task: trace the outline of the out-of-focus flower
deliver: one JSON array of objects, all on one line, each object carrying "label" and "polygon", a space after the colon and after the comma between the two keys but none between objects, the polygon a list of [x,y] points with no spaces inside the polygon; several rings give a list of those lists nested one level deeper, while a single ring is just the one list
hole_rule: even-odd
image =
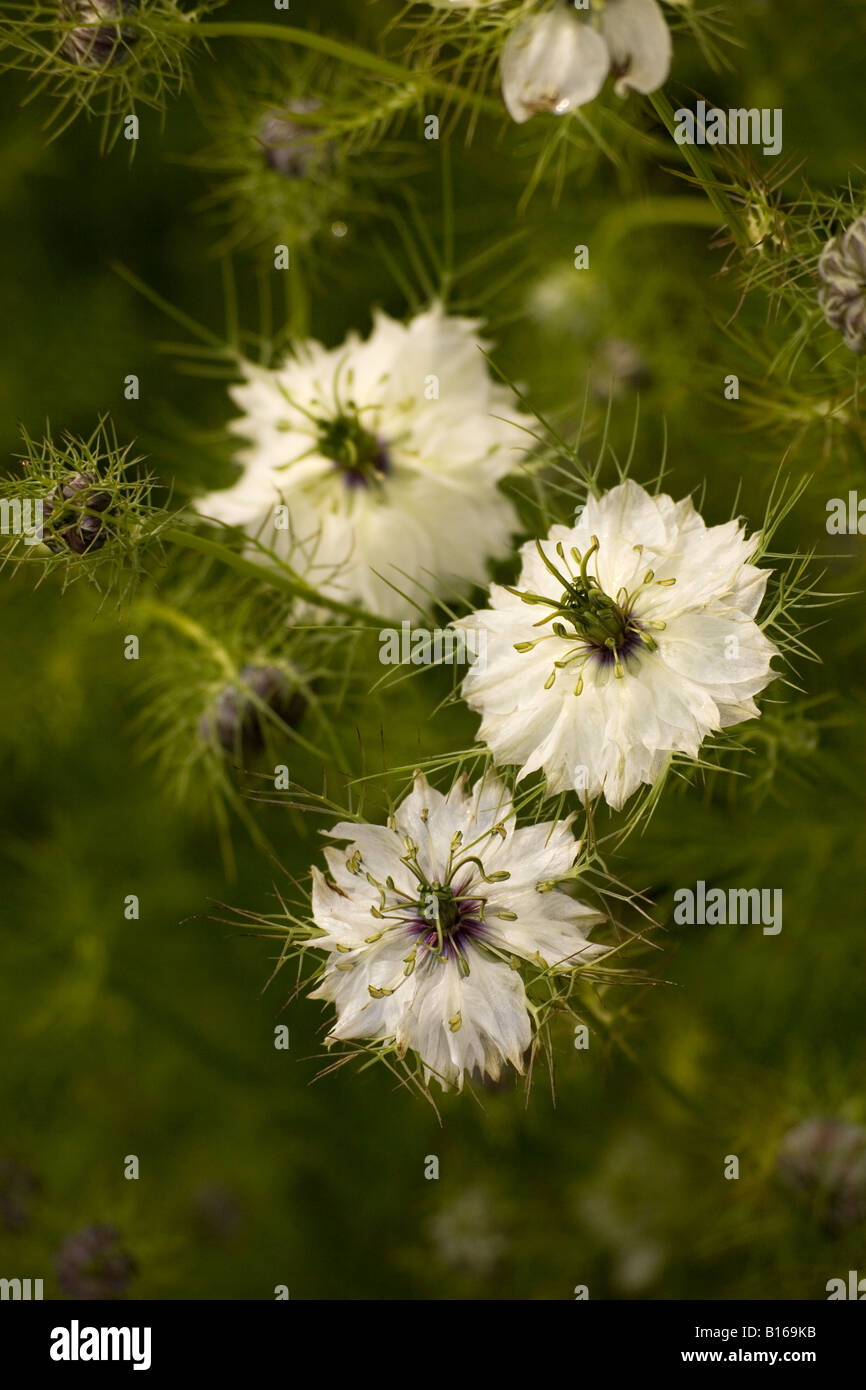
[{"label": "out-of-focus flower", "polygon": [[589,378],[591,393],[599,400],[615,399],[628,390],[639,390],[649,386],[651,378],[647,364],[637,347],[626,339],[618,338],[607,338],[601,343],[591,362]]},{"label": "out-of-focus flower", "polygon": [[508,1243],[497,1219],[495,1209],[486,1190],[481,1187],[474,1187],[460,1193],[457,1197],[439,1210],[431,1222],[431,1233],[436,1253],[443,1264],[481,1276],[489,1274],[503,1255]]},{"label": "out-of-focus flower", "polygon": [[328,162],[327,145],[317,139],[318,127],[296,120],[298,115],[311,114],[319,109],[320,103],[313,99],[297,100],[283,108],[275,108],[265,113],[261,123],[259,138],[267,166],[288,180],[305,177],[315,165],[322,166]]},{"label": "out-of-focus flower", "polygon": [[81,1230],[67,1239],[56,1256],[55,1266],[58,1283],[63,1292],[71,1298],[82,1300],[106,1300],[120,1297],[126,1292],[136,1271],[136,1264],[129,1252],[123,1248],[117,1231],[111,1224],[95,1224]]},{"label": "out-of-focus flower", "polygon": [[245,666],[240,672],[240,684],[227,686],[219,695],[212,710],[203,715],[199,727],[200,736],[207,742],[215,739],[225,752],[251,755],[263,749],[265,739],[264,725],[268,709],[291,728],[300,723],[306,709],[306,699],[293,683],[286,672],[276,667]]},{"label": "out-of-focus flower", "polygon": [[476,321],[449,316],[437,304],[405,325],[379,312],[371,337],[364,343],[353,334],[341,347],[329,350],[315,341],[303,343],[275,370],[247,366],[244,383],[231,392],[243,414],[231,427],[248,442],[239,456],[244,471],[233,487],[198,499],[202,514],[241,528],[271,548],[319,592],[346,603],[360,602],[373,612],[391,617],[405,616],[406,600],[396,590],[418,585],[425,597],[485,581],[487,560],[508,554],[511,534],[519,527],[513,506],[496,486],[527,448],[520,428],[530,423],[515,407],[510,390],[493,382],[486,368]]},{"label": "out-of-focus flower", "polygon": [[818,1202],[828,1225],[840,1230],[850,1228],[866,1218],[866,1127],[830,1117],[808,1119],[788,1131],[782,1139],[776,1161],[776,1171],[783,1184],[790,1190]]}]

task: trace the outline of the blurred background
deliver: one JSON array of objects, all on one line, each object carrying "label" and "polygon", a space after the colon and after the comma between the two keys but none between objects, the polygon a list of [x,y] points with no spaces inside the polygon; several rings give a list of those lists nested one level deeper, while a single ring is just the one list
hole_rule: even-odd
[{"label": "blurred background", "polygon": [[[326,1013],[317,1002],[293,1001],[288,971],[267,987],[275,946],[218,921],[221,904],[269,912],[279,871],[233,815],[233,867],[203,807],[177,795],[140,733],[149,670],[121,656],[129,615],[85,583],[4,570],[0,601],[0,817],[0,1276],[44,1277],[46,1297],[269,1299],[281,1284],[297,1299],[568,1299],[584,1284],[591,1298],[824,1298],[827,1279],[866,1269],[866,1127],[863,946],[863,538],[826,535],[827,501],[866,484],[859,426],[835,430],[814,406],[811,359],[780,373],[771,364],[791,330],[759,285],[744,304],[700,192],[682,182],[680,155],[636,97],[624,108],[608,93],[614,160],[586,141],[532,182],[551,124],[543,117],[520,129],[488,116],[428,143],[417,109],[362,150],[269,195],[256,136],[263,104],[281,92],[323,95],[343,78],[291,48],[218,40],[192,63],[191,85],[160,114],[143,111],[134,160],[124,139],[101,155],[97,128],[82,120],[48,144],[43,127],[52,102],[17,73],[4,75],[0,135],[0,452],[12,471],[21,427],[88,434],[105,411],[175,499],[232,478],[225,382],[180,370],[159,344],[184,335],[117,270],[123,266],[182,313],[222,333],[229,263],[242,324],[254,335],[293,317],[329,343],[369,326],[372,305],[402,316],[428,288],[407,246],[416,245],[435,285],[437,249],[453,205],[457,306],[487,316],[497,362],[537,408],[574,427],[587,403],[587,450],[594,457],[608,416],[609,442],[642,482],[656,477],[664,451],[673,496],[705,486],[708,521],[739,512],[759,526],[779,464],[810,483],[777,539],[777,550],[818,549],[839,604],[817,613],[809,641],[821,658],[752,731],[735,776],[668,791],[653,819],[610,868],[652,897],[665,952],[654,989],[625,988],[607,1003],[629,1056],[596,1036],[587,1052],[559,1036],[555,1101],[541,1071],[527,1103],[521,1082],[439,1101],[442,1121],[381,1069],[343,1070],[316,1082]],[[728,68],[713,72],[689,35],[677,35],[671,98],[784,108],[785,192],[842,193],[862,162],[862,6],[822,7],[800,0],[729,5]],[[429,720],[448,683],[435,671],[348,715],[348,733],[375,752],[384,721],[393,764],[472,743],[477,721],[459,705]],[[672,892],[696,882],[783,889],[784,929],[672,926]],[[317,855],[318,825],[279,806],[244,803],[285,869],[300,877]],[[297,2],[290,17],[372,47],[398,6],[333,1],[324,16]],[[270,267],[282,225],[295,255],[288,292]],[[291,747],[292,776],[316,783],[316,758]],[[624,121],[666,146],[664,157],[621,131]],[[230,3],[223,16],[262,18],[259,4]],[[742,381],[740,405],[723,399],[728,373]],[[590,245],[590,270],[573,270],[573,247]],[[141,378],[140,400],[123,399],[127,373]],[[835,355],[838,393],[855,368]],[[140,919],[123,917],[127,895],[139,895]],[[289,1048],[274,1049],[274,1028],[289,1026]],[[695,210],[679,219],[670,200],[687,197]],[[123,1177],[128,1155],[139,1158],[139,1179]],[[739,1157],[739,1179],[724,1178],[729,1155]]]}]

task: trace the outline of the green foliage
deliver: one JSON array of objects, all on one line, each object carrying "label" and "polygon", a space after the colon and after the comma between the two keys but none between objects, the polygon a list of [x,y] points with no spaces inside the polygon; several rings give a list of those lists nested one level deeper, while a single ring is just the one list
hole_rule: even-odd
[{"label": "green foliage", "polygon": [[[56,4],[3,4],[0,13],[5,115],[0,164],[3,262],[11,272],[0,368],[0,428],[10,464],[2,496],[44,498],[82,474],[110,496],[104,544],[90,553],[4,543],[0,616],[7,662],[0,697],[4,877],[0,1273],[41,1276],[58,1297],[51,1261],[66,1237],[94,1222],[112,1222],[138,1264],[131,1297],[267,1298],[284,1282],[294,1297],[569,1298],[580,1283],[595,1297],[822,1298],[826,1280],[862,1263],[862,1228],[828,1229],[819,1205],[785,1190],[774,1169],[781,1136],[815,1114],[866,1124],[860,919],[863,894],[862,536],[827,534],[827,503],[864,487],[861,363],[821,317],[815,269],[823,244],[864,209],[857,109],[864,14],[856,0],[835,4],[833,25],[814,4],[672,4],[675,68],[664,96],[621,100],[609,89],[572,118],[510,123],[498,97],[498,51],[527,0],[474,9],[347,1],[272,14],[249,2],[189,8],[148,0],[122,22],[139,36],[124,61],[98,69],[64,59]],[[243,361],[274,362],[293,338],[365,332],[375,304],[402,317],[434,298],[488,321],[491,367],[535,418],[528,459],[507,485],[531,537],[625,475],[698,503],[710,524],[741,515],[761,536],[755,558],[774,572],[761,620],[785,655],[759,719],[727,731],[631,801],[624,816],[522,787],[523,819],[580,812],[580,888],[605,910],[615,960],[567,986],[541,972],[533,984],[543,1024],[531,1093],[509,1082],[437,1100],[438,1116],[362,1048],[345,1058],[323,1048],[329,1012],[304,999],[296,945],[309,937],[309,865],[321,862],[321,831],[342,816],[384,822],[418,766],[441,788],[487,765],[453,668],[382,672],[376,614],[320,601],[278,557],[182,510],[180,500],[233,479],[227,386]],[[718,105],[784,106],[785,155],[774,165],[757,151],[677,147],[668,135],[672,110],[702,97]],[[753,927],[675,925],[674,892],[695,882],[784,888],[784,929],[774,938]],[[261,723],[261,747],[228,749],[214,737],[214,711],[226,688],[250,697]],[[299,125],[304,158],[289,180],[263,158],[262,119],[275,108]],[[302,722],[274,713],[249,686],[249,668],[277,668],[306,701]],[[443,624],[485,601],[481,591],[429,605]],[[273,271],[273,247],[291,246],[291,274]],[[122,119],[139,110],[141,137],[127,147]],[[292,793],[274,790],[276,766],[290,767]],[[141,1179],[122,1178],[129,1153],[141,1157]],[[123,397],[130,372],[142,380],[141,401]],[[590,246],[590,269],[574,269],[574,246]],[[123,657],[128,633],[140,636],[139,660]],[[438,1182],[423,1177],[429,1154],[442,1160]],[[740,1156],[740,1180],[723,1178],[729,1154]]]}]

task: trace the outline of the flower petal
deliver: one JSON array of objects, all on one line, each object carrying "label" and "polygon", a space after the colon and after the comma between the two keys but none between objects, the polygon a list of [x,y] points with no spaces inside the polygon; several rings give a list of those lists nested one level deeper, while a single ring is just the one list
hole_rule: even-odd
[{"label": "flower petal", "polygon": [[657,0],[610,0],[602,12],[601,23],[614,70],[618,75],[615,87],[621,97],[630,89],[647,94],[655,91],[663,85],[669,75],[672,57],[672,44],[669,28]]},{"label": "flower petal", "polygon": [[539,112],[563,114],[589,102],[599,93],[609,70],[609,55],[605,40],[591,25],[578,19],[575,14],[564,7],[558,7],[543,14],[531,16],[516,27],[504,46],[501,68],[502,92],[506,107],[514,120],[520,124]]}]

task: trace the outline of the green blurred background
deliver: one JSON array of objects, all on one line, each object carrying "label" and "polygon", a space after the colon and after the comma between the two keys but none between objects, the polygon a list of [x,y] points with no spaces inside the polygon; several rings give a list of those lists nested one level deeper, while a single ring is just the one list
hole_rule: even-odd
[{"label": "green blurred background", "polygon": [[[312,332],[332,342],[369,325],[369,307],[408,308],[396,266],[414,280],[401,235],[417,209],[435,244],[442,243],[443,186],[454,196],[457,267],[482,259],[460,282],[459,302],[490,317],[498,361],[538,406],[574,423],[606,340],[627,339],[645,364],[633,473],[654,477],[667,439],[668,489],[676,496],[704,484],[711,521],[738,509],[759,525],[778,463],[813,479],[782,535],[783,547],[817,547],[829,558],[827,587],[855,595],[824,614],[811,640],[824,662],[802,672],[805,692],[824,701],[754,727],[748,782],[670,791],[644,834],[631,840],[612,869],[655,898],[666,953],[656,989],[621,991],[614,1007],[631,1059],[595,1038],[586,1053],[559,1036],[556,1105],[540,1072],[527,1105],[520,1085],[443,1099],[438,1118],[377,1068],[314,1080],[324,1014],[303,999],[281,1012],[291,985],[281,977],[264,993],[273,947],[211,920],[217,902],[268,912],[276,872],[236,823],[236,874],[228,876],[211,820],[173,797],[136,734],[147,662],[121,659],[128,619],[84,584],[5,573],[2,591],[0,1057],[0,1276],[44,1277],[47,1297],[60,1297],[54,1259],[72,1234],[108,1222],[136,1263],[130,1298],[270,1298],[281,1284],[296,1298],[570,1298],[580,1284],[595,1298],[823,1298],[826,1280],[866,1266],[863,1218],[828,1224],[823,1193],[791,1194],[775,1171],[781,1137],[814,1115],[866,1124],[863,947],[862,539],[826,537],[826,500],[865,483],[857,433],[830,448],[822,426],[747,430],[720,385],[729,372],[761,385],[754,359],[723,330],[738,302],[705,226],[646,226],[644,200],[688,192],[656,159],[588,160],[570,167],[557,203],[545,182],[518,212],[546,122],[519,131],[491,120],[431,144],[414,112],[385,148],[370,150],[350,190],[295,258],[293,302],[308,305]],[[122,263],[168,301],[220,332],[225,306],[219,227],[205,204],[222,177],[197,161],[217,137],[225,87],[242,83],[251,53],[223,40],[193,65],[194,90],[143,120],[133,163],[124,142],[101,157],[95,129],[82,122],[46,145],[47,96],[21,107],[26,81],[5,75],[0,143],[0,258],[5,331],[0,338],[0,447],[11,468],[20,426],[88,433],[104,411],[178,493],[231,477],[220,429],[230,412],[223,383],[179,373],[157,344],[178,332],[112,268]],[[843,4],[838,25],[813,3],[737,3],[729,71],[713,75],[689,38],[677,43],[673,86],[717,101],[785,108],[785,154],[801,153],[813,189],[837,191],[863,158],[862,15]],[[366,712],[363,736],[374,749],[383,718],[394,764],[472,741],[476,720],[458,708],[427,724],[444,688],[434,673]],[[784,931],[776,938],[752,928],[671,928],[672,892],[696,881],[784,889]],[[289,872],[302,876],[317,853],[317,827],[274,805],[251,809]],[[326,20],[297,0],[291,20],[371,43],[395,6],[329,3]],[[265,251],[250,244],[232,256],[243,322],[257,330],[259,286],[280,301]],[[611,442],[627,453],[637,397],[625,386],[612,403]],[[739,334],[763,342],[768,307],[756,294],[738,318]],[[289,82],[303,60],[287,45],[268,60]],[[607,407],[591,401],[588,437],[596,448]],[[274,17],[252,2],[227,6],[226,16]],[[592,246],[590,272],[572,270],[573,246]],[[316,767],[291,752],[293,775],[315,781]],[[122,399],[126,374],[141,376],[141,400]],[[290,1049],[274,1050],[274,1027],[289,1024]],[[124,920],[123,901],[139,894],[141,919]],[[124,1180],[124,1158],[138,1155],[140,1179]],[[424,1179],[427,1155],[439,1156],[439,1181]],[[730,1154],[740,1156],[740,1180],[723,1177]]]}]

